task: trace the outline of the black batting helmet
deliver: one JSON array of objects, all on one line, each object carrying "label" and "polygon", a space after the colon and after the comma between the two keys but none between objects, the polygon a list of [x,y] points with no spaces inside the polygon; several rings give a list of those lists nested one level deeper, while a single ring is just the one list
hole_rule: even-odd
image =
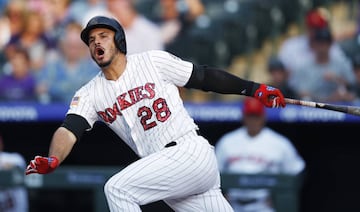
[{"label": "black batting helmet", "polygon": [[103,16],[96,16],[92,18],[91,18],[84,29],[82,30],[81,34],[81,38],[83,42],[87,45],[89,45],[88,39],[89,37],[89,33],[92,29],[99,28],[106,28],[114,31],[115,32],[115,36],[114,38],[115,44],[120,51],[125,54],[126,54],[127,51],[126,46],[125,34],[122,26],[113,18],[111,18]]}]

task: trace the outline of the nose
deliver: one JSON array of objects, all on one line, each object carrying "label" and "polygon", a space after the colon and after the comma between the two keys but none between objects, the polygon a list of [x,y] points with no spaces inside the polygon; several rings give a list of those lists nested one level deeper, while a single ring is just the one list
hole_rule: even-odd
[{"label": "nose", "polygon": [[100,37],[98,36],[94,36],[92,42],[95,46],[100,44]]},{"label": "nose", "polygon": [[100,43],[100,39],[96,37],[95,36],[94,43],[95,45],[99,45]]}]

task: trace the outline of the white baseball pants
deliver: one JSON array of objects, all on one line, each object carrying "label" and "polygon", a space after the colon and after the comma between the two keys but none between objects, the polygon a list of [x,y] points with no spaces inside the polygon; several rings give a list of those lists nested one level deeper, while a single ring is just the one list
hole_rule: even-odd
[{"label": "white baseball pants", "polygon": [[233,210],[223,195],[220,188],[220,178],[213,146],[210,145],[203,137],[195,135],[190,135],[184,140],[177,143],[177,145],[165,148],[157,153],[154,153],[131,164],[110,178],[106,183],[104,189],[110,211],[112,212],[129,211],[134,212],[141,211],[140,206],[160,200],[164,200],[173,210],[181,212],[232,212]]}]

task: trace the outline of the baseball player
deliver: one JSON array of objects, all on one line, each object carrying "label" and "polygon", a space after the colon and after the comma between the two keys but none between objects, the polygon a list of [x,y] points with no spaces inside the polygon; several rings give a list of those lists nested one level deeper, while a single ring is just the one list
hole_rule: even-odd
[{"label": "baseball player", "polygon": [[183,60],[167,52],[156,50],[149,51],[137,54],[127,55],[125,35],[122,27],[115,19],[102,16],[94,16],[88,23],[81,33],[81,38],[89,48],[93,60],[97,63],[101,70],[98,75],[76,92],[74,96],[62,125],[55,131],[49,149],[48,157],[37,156],[31,161],[26,170],[26,174],[36,173],[45,174],[54,171],[68,155],[75,144],[86,130],[90,130],[96,121],[104,122],[111,129],[141,158],[123,169],[109,179],[103,187],[110,211],[141,211],[140,206],[163,199],[174,211],[234,211],[222,194],[220,187],[220,178],[214,149],[205,138],[197,134],[198,127],[186,111],[178,91],[178,87],[194,88],[227,94],[236,94],[250,96],[258,99],[268,107],[285,107],[284,98],[280,90],[261,84],[241,79],[224,71],[206,66],[199,66]]},{"label": "baseball player", "polygon": [[[29,212],[28,201],[28,193],[25,187],[21,185],[13,187],[0,187],[0,212]],[[7,152],[3,151],[4,149],[4,144],[1,134],[0,137],[0,170],[10,170],[15,168],[24,169],[26,166],[26,162],[22,155],[18,153],[14,152]]]},{"label": "baseball player", "polygon": [[[242,110],[243,114],[243,126],[223,135],[216,144],[215,148],[220,172],[226,173],[247,174],[284,174],[295,175],[300,173],[304,169],[305,165],[303,158],[298,153],[289,139],[266,126],[266,112],[264,107],[257,99],[246,97],[244,101]],[[241,189],[233,188],[226,191],[226,195],[235,212],[273,212],[274,210],[271,201],[271,195],[269,190],[264,188],[254,189]]]}]

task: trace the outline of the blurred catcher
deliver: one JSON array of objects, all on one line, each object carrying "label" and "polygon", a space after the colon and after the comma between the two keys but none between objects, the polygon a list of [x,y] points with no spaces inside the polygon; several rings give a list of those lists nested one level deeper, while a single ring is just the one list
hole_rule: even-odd
[{"label": "blurred catcher", "polygon": [[[265,126],[266,122],[266,112],[264,106],[257,100],[253,98],[245,98],[242,111],[243,113],[243,127],[227,133],[220,138],[215,147],[217,159],[218,159],[219,167],[221,173],[249,174],[286,174],[295,175],[299,173],[304,169],[305,165],[303,160],[292,144],[289,139],[269,128]],[[236,212],[273,212],[274,210],[272,203],[271,194],[269,190],[264,188],[254,189],[240,189],[235,188],[227,190],[226,196]]]}]

